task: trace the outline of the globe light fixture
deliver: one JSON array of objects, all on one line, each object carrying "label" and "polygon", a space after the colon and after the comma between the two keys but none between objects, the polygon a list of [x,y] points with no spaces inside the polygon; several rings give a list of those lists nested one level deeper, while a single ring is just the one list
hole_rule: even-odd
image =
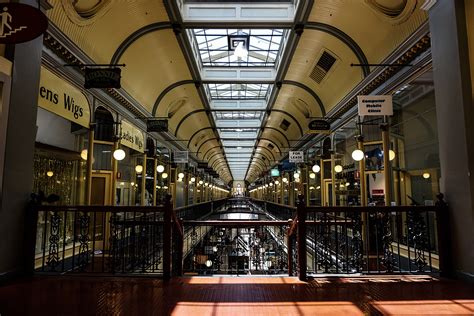
[{"label": "globe light fixture", "polygon": [[320,172],[320,166],[316,164],[314,166],[313,164],[312,170],[313,172],[318,173]]},{"label": "globe light fixture", "polygon": [[204,183],[201,179],[198,183],[200,184],[198,185],[202,185]]},{"label": "globe light fixture", "polygon": [[272,187],[273,185],[272,181],[271,183],[270,181],[269,186]]},{"label": "globe light fixture", "polygon": [[210,268],[212,265],[212,261],[211,260],[207,260],[206,263],[206,267]]},{"label": "globe light fixture", "polygon": [[301,178],[300,177],[300,174],[297,172],[294,173],[294,178],[297,179]]},{"label": "globe light fixture", "polygon": [[52,177],[54,175],[53,171],[47,171],[46,175],[49,177]]},{"label": "globe light fixture", "polygon": [[423,178],[425,179],[429,179],[431,175],[429,174],[431,173],[425,172],[423,174]]},{"label": "globe light fixture", "polygon": [[162,178],[165,179],[168,177],[168,174],[164,172],[163,174],[162,172]]},{"label": "globe light fixture", "polygon": [[285,177],[286,178],[282,178],[282,181],[285,183],[289,182],[287,181],[289,180]]},{"label": "globe light fixture", "polygon": [[193,183],[197,180],[196,179],[195,177],[191,177],[190,181]]},{"label": "globe light fixture", "polygon": [[184,176],[184,172],[183,174],[182,172],[178,174],[178,178],[180,179],[184,178],[185,174]]},{"label": "globe light fixture", "polygon": [[311,179],[315,179],[316,175],[315,173],[310,173],[309,176]]},{"label": "globe light fixture", "polygon": [[136,173],[140,174],[141,173],[143,172],[143,166],[141,165],[136,165],[135,169]]},{"label": "globe light fixture", "polygon": [[113,153],[114,160],[115,159],[119,161],[123,160],[125,158],[126,154],[124,150],[120,149],[116,149]]},{"label": "globe light fixture", "polygon": [[355,149],[352,153],[352,158],[356,161],[361,161],[364,157],[364,153],[363,151],[359,149]]},{"label": "globe light fixture", "polygon": [[265,187],[268,187],[270,185],[266,184],[265,183]]},{"label": "globe light fixture", "polygon": [[275,182],[275,185],[278,185],[279,183],[279,181],[277,179]]},{"label": "globe light fixture", "polygon": [[394,160],[396,155],[394,151],[393,150],[389,150],[389,159],[390,161]]},{"label": "globe light fixture", "polygon": [[342,172],[343,168],[341,165],[336,165],[334,168],[335,172],[338,173]]},{"label": "globe light fixture", "polygon": [[82,150],[80,155],[82,159],[86,161],[88,156],[88,150],[86,149],[84,149]]},{"label": "globe light fixture", "polygon": [[163,165],[158,165],[156,169],[158,173],[162,173],[164,170],[165,169]]}]

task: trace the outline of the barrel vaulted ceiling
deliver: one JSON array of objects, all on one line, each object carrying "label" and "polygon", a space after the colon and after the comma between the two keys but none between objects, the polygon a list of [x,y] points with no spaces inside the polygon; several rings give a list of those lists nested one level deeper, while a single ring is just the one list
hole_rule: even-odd
[{"label": "barrel vaulted ceiling", "polygon": [[[208,162],[226,182],[245,179],[251,182],[277,163],[307,131],[307,124],[313,118],[324,118],[359,83],[372,71],[373,67],[351,67],[352,63],[373,64],[382,62],[427,20],[426,13],[419,8],[424,0],[303,0],[278,3],[295,9],[292,17],[273,17],[252,22],[251,18],[231,20],[212,15],[196,20],[190,19],[191,4],[199,8],[236,5],[229,0],[224,4],[203,1],[113,0],[48,0],[52,7],[47,13],[51,23],[97,64],[118,63],[127,64],[122,73],[122,88],[154,117],[169,117],[170,134],[189,150],[196,159]],[[250,35],[251,45],[246,58],[237,60],[220,43],[228,38],[227,34]],[[233,71],[242,71],[237,79],[212,77],[212,70],[222,68],[229,77]],[[256,6],[270,5],[263,0],[239,5]],[[252,75],[253,68],[262,72]]]}]

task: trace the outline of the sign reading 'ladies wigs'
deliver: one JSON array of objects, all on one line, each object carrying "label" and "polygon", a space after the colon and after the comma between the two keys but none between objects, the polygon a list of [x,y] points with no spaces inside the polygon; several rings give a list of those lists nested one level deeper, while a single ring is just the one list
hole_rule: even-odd
[{"label": "sign reading 'ladies wigs'", "polygon": [[14,3],[5,3],[0,5],[0,44],[14,44],[26,42],[34,39],[42,34],[46,31],[48,24],[47,17],[39,10],[29,5]]}]

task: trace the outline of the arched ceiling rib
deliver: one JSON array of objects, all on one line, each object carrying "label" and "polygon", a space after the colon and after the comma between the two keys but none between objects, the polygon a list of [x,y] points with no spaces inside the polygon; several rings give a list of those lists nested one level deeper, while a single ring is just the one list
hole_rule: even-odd
[{"label": "arched ceiling rib", "polygon": [[[307,13],[300,12],[299,26],[294,23],[288,31],[293,36],[302,31],[295,47],[288,56],[279,56],[284,64],[278,78],[267,83],[276,89],[265,110],[264,120],[258,128],[258,135],[251,158],[254,165],[248,171],[248,180],[255,180],[255,176],[266,170],[269,160],[279,160],[290,148],[292,143],[302,137],[306,131],[308,121],[313,117],[324,117],[370,72],[369,66],[351,67],[352,63],[364,64],[381,62],[426,20],[426,13],[419,9],[422,1],[406,0],[407,6],[399,16],[389,18],[366,1],[347,1],[319,0],[307,2],[313,5]],[[220,128],[214,125],[214,118],[218,116],[204,103],[202,86],[206,85],[205,80],[196,80],[196,74],[188,69],[190,54],[182,51],[184,47],[171,28],[182,31],[178,37],[182,40],[189,26],[173,13],[171,21],[162,2],[149,0],[118,2],[105,6],[106,10],[89,19],[79,18],[68,0],[59,0],[46,12],[54,27],[62,31],[76,46],[96,63],[123,63],[127,65],[122,72],[122,85],[124,90],[154,117],[169,117],[169,128],[183,145],[188,144],[188,149],[202,159],[212,160],[224,156],[229,143],[239,141],[220,137]],[[336,58],[334,65],[320,82],[311,79],[310,74],[324,50]],[[227,167],[219,171],[229,181],[232,173]],[[281,25],[265,22],[265,27],[278,29]],[[281,128],[283,119],[291,123],[286,130]],[[201,26],[215,29],[217,25],[205,22]],[[197,90],[193,84],[202,84]]]}]

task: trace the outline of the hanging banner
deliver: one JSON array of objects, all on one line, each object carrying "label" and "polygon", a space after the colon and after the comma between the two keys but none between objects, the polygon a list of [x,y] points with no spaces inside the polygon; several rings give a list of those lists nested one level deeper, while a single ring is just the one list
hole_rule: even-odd
[{"label": "hanging banner", "polygon": [[38,106],[44,109],[60,116],[70,121],[85,127],[89,129],[90,119],[90,109],[88,100],[81,91],[41,65],[39,93],[38,94]]},{"label": "hanging banner", "polygon": [[304,152],[302,151],[289,151],[289,162],[296,163],[303,163],[304,161]]},{"label": "hanging banner", "polygon": [[125,120],[121,120],[121,138],[120,143],[125,146],[142,153],[144,152],[144,136],[142,131],[135,126]]},{"label": "hanging banner", "polygon": [[392,95],[371,95],[367,96],[363,95],[357,97],[358,101],[358,116],[378,116],[380,115],[385,116],[389,116],[393,115],[393,110]]},{"label": "hanging banner", "polygon": [[45,32],[48,26],[48,19],[41,11],[34,7],[29,5],[16,3],[4,3],[0,5],[0,44],[15,44],[29,41],[36,38]]}]

